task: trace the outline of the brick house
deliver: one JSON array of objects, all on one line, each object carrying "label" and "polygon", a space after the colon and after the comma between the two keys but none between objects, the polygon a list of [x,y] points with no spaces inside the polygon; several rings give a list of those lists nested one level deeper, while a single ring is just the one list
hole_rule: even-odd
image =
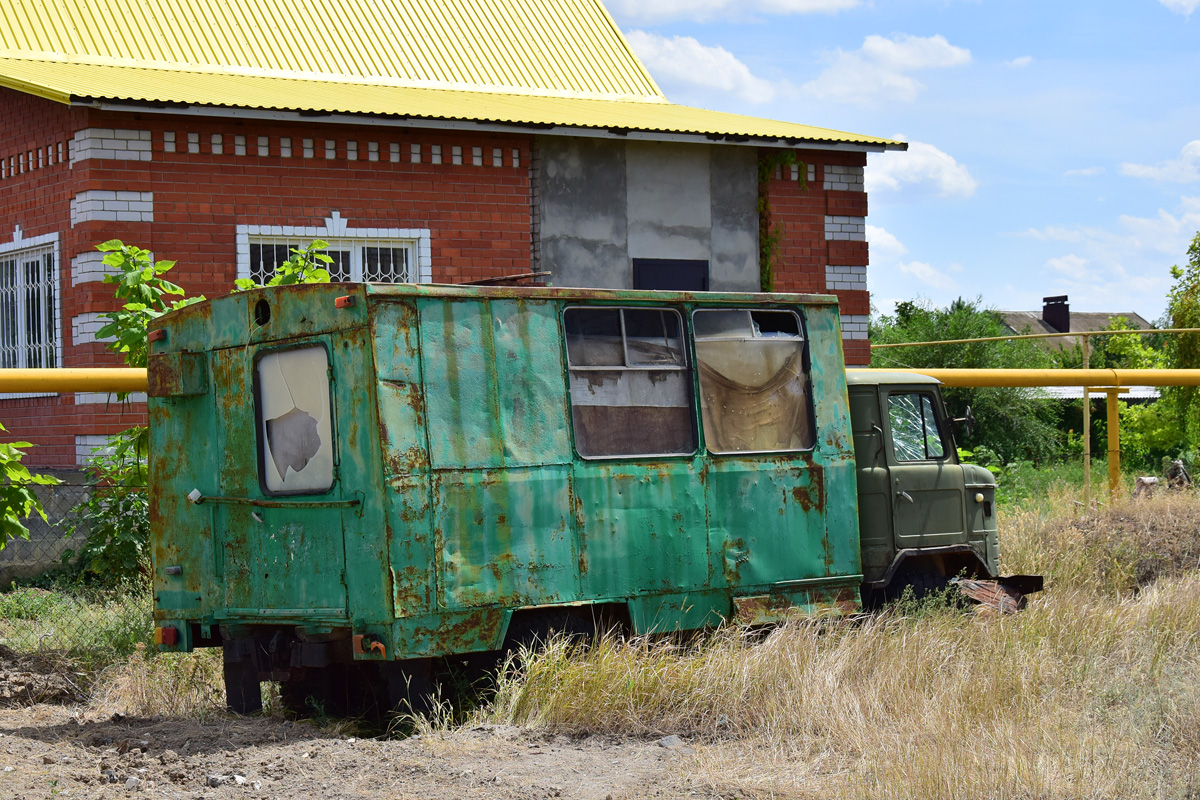
[{"label": "brick house", "polygon": [[[179,262],[171,277],[191,294],[222,295],[237,277],[268,276],[290,247],[321,237],[330,242],[336,280],[463,282],[542,270],[554,285],[758,291],[760,287],[760,223],[775,231],[774,290],[834,293],[841,298],[847,361],[868,361],[864,169],[868,152],[905,147],[885,139],[679,106],[667,102],[598,0],[416,0],[267,2],[272,18],[249,19],[233,0],[33,0],[0,8],[0,346],[2,367],[116,365],[95,336],[113,302],[95,244],[115,237]],[[72,467],[108,434],[145,419],[145,403],[117,405],[104,395],[79,393],[0,398],[0,418],[14,436],[38,443],[29,461],[43,467]],[[776,158],[793,151],[797,164]]]}]

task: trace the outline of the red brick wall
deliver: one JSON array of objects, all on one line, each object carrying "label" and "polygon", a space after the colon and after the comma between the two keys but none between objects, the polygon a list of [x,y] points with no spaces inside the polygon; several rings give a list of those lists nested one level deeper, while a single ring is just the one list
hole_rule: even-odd
[{"label": "red brick wall", "polygon": [[[96,281],[71,285],[71,259],[114,237],[152,250],[157,258],[178,261],[170,277],[190,294],[219,296],[228,292],[236,275],[236,225],[323,226],[330,213],[337,210],[350,228],[430,229],[434,281],[451,283],[529,271],[531,215],[529,191],[530,136],[492,133],[448,132],[362,126],[304,124],[114,113],[74,108],[0,89],[0,119],[20,121],[0,126],[0,157],[50,146],[56,161],[0,181],[7,196],[0,212],[0,242],[10,241],[13,224],[20,224],[26,236],[59,232],[64,366],[116,365],[120,362],[99,343],[71,344],[71,319],[114,309],[110,287]],[[12,436],[37,443],[27,462],[40,466],[71,467],[75,462],[75,435],[106,435],[145,421],[145,405],[76,404],[73,393],[58,397],[0,400],[0,418]],[[153,158],[149,161],[91,158],[69,166],[56,160],[60,142],[65,160],[73,132],[86,128],[151,131]],[[70,199],[81,191],[151,192],[154,204],[154,222],[91,221],[70,226]],[[268,136],[269,156],[258,156],[258,137]],[[325,159],[325,140],[335,140],[336,158]],[[189,153],[189,132],[199,136],[199,153]],[[314,157],[304,158],[303,140],[314,139]],[[281,156],[283,138],[291,138],[292,157]],[[166,152],[166,132],[175,133],[175,152]],[[421,145],[421,163],[411,162],[412,144]],[[432,164],[432,146],[440,145],[442,164]],[[473,165],[473,147],[482,149],[483,166]],[[212,134],[220,134],[223,153],[214,153]],[[357,142],[357,160],[348,160],[349,142]],[[494,149],[500,147],[502,166],[493,166]],[[245,154],[239,156],[236,137],[244,137]],[[452,164],[455,146],[460,148],[462,164]],[[371,161],[371,142],[377,143],[378,161]],[[392,161],[392,144],[399,145],[399,161]]]},{"label": "red brick wall", "polygon": [[[815,177],[804,184],[791,180],[785,165],[779,178],[772,178],[768,187],[768,201],[772,223],[781,233],[774,272],[776,291],[830,293],[838,296],[842,315],[870,315],[868,291],[827,291],[826,286],[826,266],[866,266],[868,262],[868,246],[866,241],[825,240],[825,216],[865,217],[867,213],[867,196],[865,191],[824,190],[824,167],[833,165],[862,168],[866,162],[866,153],[822,151],[797,151],[798,160],[815,167]],[[847,364],[866,365],[870,357],[869,344],[862,339],[846,339],[844,343]]]}]

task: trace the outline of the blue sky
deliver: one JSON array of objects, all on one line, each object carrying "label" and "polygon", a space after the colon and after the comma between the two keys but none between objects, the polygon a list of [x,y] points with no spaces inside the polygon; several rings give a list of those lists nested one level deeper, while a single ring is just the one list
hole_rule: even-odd
[{"label": "blue sky", "polygon": [[870,286],[877,311],[890,314],[896,301],[923,298],[942,306],[963,295],[999,309],[1038,309],[1045,295],[1068,294],[1074,311],[1135,311],[1152,320],[1164,311],[1171,266],[1185,262],[1187,245],[1200,228],[1200,0],[662,0],[606,0],[607,6],[669,99],[680,103],[909,141],[908,153],[871,154],[868,159]]}]

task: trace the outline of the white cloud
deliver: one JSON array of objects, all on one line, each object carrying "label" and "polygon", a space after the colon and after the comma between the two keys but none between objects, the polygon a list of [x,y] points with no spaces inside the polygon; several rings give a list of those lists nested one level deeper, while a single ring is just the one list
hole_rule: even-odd
[{"label": "white cloud", "polygon": [[1085,277],[1088,260],[1073,254],[1069,254],[1064,256],[1055,258],[1048,259],[1046,263],[1049,268],[1070,278],[1081,279]]},{"label": "white cloud", "polygon": [[907,247],[892,234],[883,228],[866,224],[866,238],[869,243],[870,251],[875,259],[897,260],[908,252]]},{"label": "white cloud", "polygon": [[1053,245],[1057,243],[1069,245],[1069,253],[1047,257],[1047,285],[1038,289],[1045,294],[1070,294],[1072,307],[1101,311],[1134,311],[1153,317],[1161,309],[1170,283],[1169,266],[1183,262],[1189,242],[1200,227],[1200,197],[1182,197],[1175,211],[1161,210],[1153,217],[1119,216],[1115,225],[1103,227],[1079,226],[1051,226],[1026,231],[1023,235]]},{"label": "white cloud", "polygon": [[[1185,183],[1200,181],[1200,139],[1189,142],[1183,147],[1179,159],[1162,162],[1156,166],[1142,165],[1127,163],[1121,165],[1121,173],[1128,176],[1168,182]],[[1200,0],[1195,0],[1194,7]]]},{"label": "white cloud", "polygon": [[1182,14],[1188,16],[1200,6],[1200,0],[1160,0],[1161,4],[1171,10]]},{"label": "white cloud", "polygon": [[1064,177],[1089,177],[1102,174],[1106,171],[1103,167],[1096,166],[1091,167],[1069,170],[1064,173]]},{"label": "white cloud", "polygon": [[959,283],[944,272],[940,271],[928,263],[916,261],[905,263],[900,263],[896,265],[900,272],[928,286],[935,288],[940,292],[952,292],[958,289]]},{"label": "white cloud", "polygon": [[1023,68],[1028,66],[1033,63],[1034,59],[1032,56],[1022,56],[1006,62],[1005,65],[1012,68]]},{"label": "white cloud", "polygon": [[907,73],[922,70],[951,67],[969,63],[972,57],[969,50],[951,45],[943,36],[921,37],[901,34],[889,39],[878,35],[867,36],[860,50],[849,52],[838,50],[830,65],[819,76],[802,87],[804,91],[818,98],[863,105],[867,105],[888,99],[912,102],[925,86]]},{"label": "white cloud", "polygon": [[628,32],[627,39],[643,63],[661,84],[694,86],[726,92],[753,103],[769,102],[777,95],[777,87],[770,82],[753,75],[748,67],[731,53],[720,46],[705,46],[692,37],[678,36],[669,38],[639,30]]},{"label": "white cloud", "polygon": [[965,166],[957,162],[953,157],[934,146],[923,142],[910,142],[907,152],[889,152],[880,157],[872,159],[866,171],[866,187],[869,194],[880,191],[899,190],[903,186],[931,187],[939,195],[949,197],[968,197],[974,194],[978,184]]},{"label": "white cloud", "polygon": [[610,0],[607,5],[614,15],[626,19],[658,22],[667,20],[684,19],[701,22],[720,17],[732,17],[745,16],[758,12],[782,15],[820,13],[834,13],[861,5],[861,0]]}]

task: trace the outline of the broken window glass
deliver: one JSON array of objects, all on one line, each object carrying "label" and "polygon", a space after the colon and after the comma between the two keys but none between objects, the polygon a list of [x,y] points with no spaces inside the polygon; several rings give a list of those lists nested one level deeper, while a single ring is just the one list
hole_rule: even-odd
[{"label": "broken window glass", "polygon": [[814,440],[809,382],[804,362],[805,342],[799,319],[792,311],[733,310],[696,310],[693,319],[700,382],[702,419],[708,450],[719,453],[792,451],[813,448]]},{"label": "broken window glass", "polygon": [[333,484],[333,449],[329,392],[328,357],[324,346],[310,346],[268,353],[258,360],[257,370],[261,439],[264,456],[261,460],[262,483],[270,493],[314,493],[327,491]]},{"label": "broken window glass", "polygon": [[933,460],[943,458],[945,454],[931,397],[927,394],[911,393],[888,395],[890,421],[894,451],[897,461]]},{"label": "broken window glass", "polygon": [[564,324],[568,355],[573,429],[577,451],[584,457],[678,455],[696,452],[696,434],[693,421],[691,381],[684,350],[681,317],[675,310],[655,308],[575,308],[565,311]]}]

